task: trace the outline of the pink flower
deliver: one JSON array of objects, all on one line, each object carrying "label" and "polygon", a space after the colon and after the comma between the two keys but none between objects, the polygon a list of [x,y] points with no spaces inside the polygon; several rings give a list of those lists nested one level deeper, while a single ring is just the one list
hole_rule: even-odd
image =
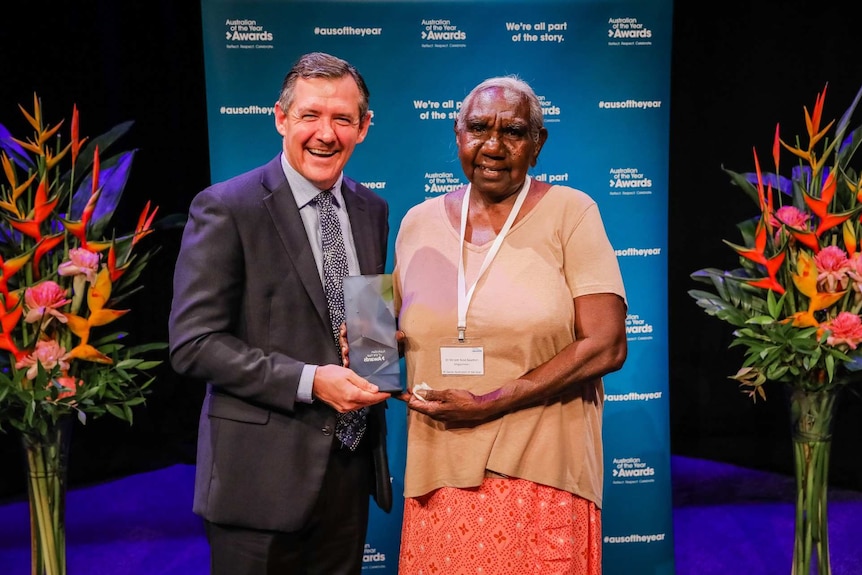
[{"label": "pink flower", "polygon": [[78,388],[82,386],[84,382],[71,376],[66,375],[55,379],[54,382],[65,390],[59,393],[58,399],[60,399],[72,396],[76,394]]},{"label": "pink flower", "polygon": [[792,206],[783,206],[776,211],[773,218],[778,221],[771,222],[775,225],[781,223],[797,229],[806,230],[807,228],[807,223],[811,216]]},{"label": "pink flower", "polygon": [[64,276],[84,275],[89,283],[95,283],[97,273],[100,261],[100,254],[88,250],[84,248],[74,248],[69,251],[69,261],[64,262],[58,266],[58,275]]},{"label": "pink flower", "polygon": [[829,330],[830,334],[827,338],[827,344],[834,347],[843,344],[849,346],[849,348],[855,350],[860,342],[862,342],[862,318],[856,314],[842,311],[832,320],[823,324],[823,328]]},{"label": "pink flower", "polygon": [[44,281],[26,290],[25,295],[25,304],[27,308],[27,313],[24,320],[28,323],[33,323],[41,320],[46,313],[56,318],[62,323],[66,323],[66,317],[56,309],[67,304],[70,300],[66,298],[66,293],[61,286],[52,281]]},{"label": "pink flower", "polygon": [[825,286],[825,291],[829,293],[833,293],[847,288],[848,278],[847,274],[851,269],[851,263],[843,249],[836,246],[827,246],[820,251],[814,258],[818,273],[817,280],[818,285]]},{"label": "pink flower", "polygon": [[850,259],[850,268],[847,273],[849,277],[854,281],[852,288],[858,293],[862,293],[862,252],[856,252]]},{"label": "pink flower", "polygon": [[35,379],[38,374],[38,365],[41,364],[44,370],[49,371],[58,366],[64,371],[69,369],[69,364],[67,360],[65,348],[61,346],[54,340],[40,340],[36,345],[33,352],[16,363],[16,369],[22,369],[28,367],[26,377],[31,380]]},{"label": "pink flower", "polygon": [[774,240],[777,245],[781,243],[782,232],[787,233],[781,225],[785,225],[791,228],[805,232],[809,230],[808,223],[810,219],[810,215],[793,206],[781,206],[770,218],[770,223],[772,227],[777,228],[774,235]]}]

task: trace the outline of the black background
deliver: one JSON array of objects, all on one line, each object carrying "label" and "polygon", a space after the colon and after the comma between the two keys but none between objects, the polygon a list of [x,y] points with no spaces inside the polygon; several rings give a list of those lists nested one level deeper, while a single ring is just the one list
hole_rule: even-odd
[{"label": "black background", "polygon": [[[768,388],[768,401],[753,403],[726,377],[738,370],[740,354],[729,349],[730,327],[702,312],[686,292],[696,286],[688,275],[701,267],[735,267],[735,256],[720,240],[737,240],[736,222],[753,215],[753,204],[723,175],[721,165],[742,172],[753,169],[752,147],[768,158],[777,121],[785,135],[805,133],[803,105],[812,110],[817,93],[828,83],[824,119],[839,118],[862,84],[858,31],[845,7],[829,2],[731,0],[715,4],[682,0],[674,6],[670,127],[669,250],[670,414],[672,453],[791,474],[792,458],[785,402],[779,388]],[[18,18],[4,14],[0,30],[0,121],[16,135],[30,133],[16,106],[31,109],[34,91],[39,94],[48,121],[70,117],[73,103],[80,109],[82,135],[95,136],[127,119],[136,123],[120,146],[138,150],[117,224],[127,230],[148,198],[160,206],[160,215],[186,212],[192,195],[210,183],[200,4],[192,0],[151,0],[147,2],[100,1],[21,5]],[[132,427],[109,416],[75,428],[70,466],[71,484],[91,483],[180,462],[193,463],[196,428],[203,384],[176,377],[165,363],[146,406],[136,411]],[[152,236],[163,247],[143,277],[146,289],[131,303],[128,331],[143,341],[166,340],[173,268],[181,231],[165,228]],[[862,400],[853,388],[842,397],[833,447],[831,478],[834,485],[862,489]],[[23,464],[16,436],[0,434],[0,497],[15,498],[24,495]]]}]

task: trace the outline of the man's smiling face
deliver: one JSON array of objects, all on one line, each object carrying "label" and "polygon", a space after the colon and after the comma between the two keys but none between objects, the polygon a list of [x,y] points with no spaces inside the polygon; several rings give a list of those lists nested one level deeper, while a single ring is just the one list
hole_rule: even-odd
[{"label": "man's smiling face", "polygon": [[283,137],[283,145],[286,158],[292,167],[321,190],[332,187],[344,168],[356,145],[365,139],[371,119],[370,113],[361,119],[359,115],[360,90],[352,77],[346,76],[338,79],[315,78],[298,80],[295,87],[293,100],[289,110],[283,110],[279,104],[275,105],[276,128]]}]

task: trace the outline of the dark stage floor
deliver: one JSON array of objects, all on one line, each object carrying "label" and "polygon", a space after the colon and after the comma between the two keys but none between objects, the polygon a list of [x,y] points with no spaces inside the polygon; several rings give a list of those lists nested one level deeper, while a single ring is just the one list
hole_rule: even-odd
[{"label": "dark stage floor", "polygon": [[[69,492],[67,514],[68,568],[69,575],[206,575],[208,563],[207,546],[199,519],[190,512],[194,469],[189,465],[177,465],[87,487],[76,488]],[[793,501],[795,488],[793,478],[714,462],[675,456],[672,461],[674,506],[674,530],[676,575],[789,574],[793,531]],[[830,494],[829,516],[833,575],[862,575],[862,492],[834,489]],[[26,501],[12,501],[0,506],[0,575],[29,575],[29,530]],[[94,506],[92,501],[98,501],[109,505]]]}]

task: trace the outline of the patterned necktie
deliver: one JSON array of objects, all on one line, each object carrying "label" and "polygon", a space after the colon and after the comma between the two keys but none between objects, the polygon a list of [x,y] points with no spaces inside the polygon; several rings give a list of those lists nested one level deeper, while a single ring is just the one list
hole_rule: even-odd
[{"label": "patterned necktie", "polygon": [[[317,195],[314,200],[318,208],[323,257],[323,265],[324,287],[329,309],[334,340],[340,357],[339,331],[345,315],[343,285],[343,278],[348,275],[348,263],[339,220],[332,202],[333,197],[331,191],[327,190]],[[337,414],[336,437],[352,451],[356,448],[365,430],[368,408]]]}]

